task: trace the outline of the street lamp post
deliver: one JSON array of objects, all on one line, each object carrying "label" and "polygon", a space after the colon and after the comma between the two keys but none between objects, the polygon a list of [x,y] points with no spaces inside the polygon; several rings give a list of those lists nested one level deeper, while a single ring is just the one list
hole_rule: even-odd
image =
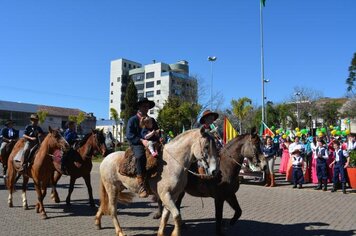
[{"label": "street lamp post", "polygon": [[297,102],[296,100],[297,106],[297,118],[298,128],[300,125],[300,119],[299,108],[300,98],[302,94],[301,92],[297,92],[296,91],[295,96],[299,97],[298,98]]},{"label": "street lamp post", "polygon": [[265,101],[267,101],[267,96],[265,90],[265,86],[264,84],[268,83],[271,81],[268,79],[264,79],[263,81],[263,97],[264,95],[263,100],[264,98],[263,103],[263,109],[262,109],[264,113],[262,117],[263,117],[262,120],[266,125],[267,123],[267,105]]},{"label": "street lamp post", "polygon": [[210,56],[206,59],[211,62],[211,96],[210,107],[212,111],[213,95],[213,61],[214,63],[217,59],[217,57],[215,56]]}]

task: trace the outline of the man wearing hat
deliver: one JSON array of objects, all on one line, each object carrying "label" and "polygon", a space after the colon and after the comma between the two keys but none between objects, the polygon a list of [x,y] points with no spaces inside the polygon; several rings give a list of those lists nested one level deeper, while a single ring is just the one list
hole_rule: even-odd
[{"label": "man wearing hat", "polygon": [[[143,118],[147,117],[148,110],[153,108],[156,104],[154,102],[142,97],[136,104],[136,108],[138,109],[137,114],[131,117],[128,121],[126,129],[126,137],[130,144],[130,146],[136,158],[136,178],[138,183],[140,187],[139,192],[139,197],[144,198],[148,197],[148,193],[145,184],[146,159],[145,152],[145,146],[148,146],[148,141],[142,138],[141,133],[143,127],[140,126],[140,122]],[[159,128],[155,120],[156,119],[152,119],[153,125],[153,129],[156,130]]]},{"label": "man wearing hat", "polygon": [[215,127],[213,123],[219,116],[219,114],[215,112],[209,111],[211,110],[207,110],[205,111],[204,111],[199,121],[200,125],[201,123],[205,130],[205,132],[210,133],[214,136],[218,150],[220,150],[222,147],[223,146],[222,141],[217,131],[217,127]]},{"label": "man wearing hat", "polygon": [[17,140],[19,136],[19,131],[13,128],[14,121],[10,119],[8,120],[7,120],[5,124],[5,128],[3,128],[1,133],[2,137],[2,142],[0,148],[0,155],[2,155],[2,151],[7,144]]},{"label": "man wearing hat", "polygon": [[25,129],[23,137],[24,137],[26,141],[23,153],[23,159],[24,161],[22,167],[22,169],[25,173],[26,171],[29,159],[30,151],[35,146],[40,143],[39,142],[38,138],[43,134],[43,130],[38,126],[39,118],[37,114],[31,114],[30,118],[31,124],[27,125]]}]

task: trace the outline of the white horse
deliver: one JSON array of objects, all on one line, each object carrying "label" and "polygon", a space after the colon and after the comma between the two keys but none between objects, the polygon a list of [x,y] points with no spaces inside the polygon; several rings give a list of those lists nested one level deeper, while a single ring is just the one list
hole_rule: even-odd
[{"label": "white horse", "polygon": [[[157,236],[163,236],[165,227],[167,223],[170,212],[173,215],[175,226],[171,235],[176,236],[181,236],[181,215],[175,204],[178,197],[184,190],[187,180],[188,170],[192,162],[199,161],[205,168],[206,175],[213,176],[218,171],[218,164],[217,159],[218,155],[214,140],[210,135],[204,133],[204,129],[194,129],[181,134],[169,143],[164,146],[163,157],[159,165],[159,173],[155,178],[149,179],[149,185],[154,195],[158,196],[163,202],[164,208]],[[124,156],[124,152],[119,151],[108,155],[100,165],[101,184],[100,191],[100,206],[96,214],[96,218],[95,223],[100,230],[101,226],[101,219],[102,215],[107,214],[111,215],[117,236],[124,236],[117,217],[117,202],[128,203],[132,201],[133,193],[138,193],[140,187],[135,178],[124,176],[119,173],[119,162]],[[121,192],[127,188],[131,193]]]}]

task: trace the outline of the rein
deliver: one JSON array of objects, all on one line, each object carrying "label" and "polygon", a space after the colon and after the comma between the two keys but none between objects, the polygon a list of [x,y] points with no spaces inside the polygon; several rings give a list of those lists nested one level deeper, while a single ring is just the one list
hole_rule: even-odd
[{"label": "rein", "polygon": [[179,165],[183,167],[184,171],[186,171],[191,174],[198,177],[209,177],[209,178],[213,176],[206,174],[200,174],[190,170],[180,163],[174,156],[169,153],[167,149],[165,150],[168,155],[176,161]]}]

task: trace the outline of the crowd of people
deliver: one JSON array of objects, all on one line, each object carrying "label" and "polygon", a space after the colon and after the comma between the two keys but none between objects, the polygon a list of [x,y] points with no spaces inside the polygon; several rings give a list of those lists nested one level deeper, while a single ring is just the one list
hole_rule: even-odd
[{"label": "crowd of people", "polygon": [[327,191],[327,184],[333,182],[331,193],[337,191],[338,186],[341,182],[342,193],[346,193],[346,185],[347,179],[346,168],[349,164],[349,153],[356,148],[356,142],[354,134],[350,134],[345,138],[334,136],[329,137],[324,135],[313,136],[309,134],[301,136],[284,136],[266,137],[264,141],[263,153],[268,161],[267,176],[267,181],[266,186],[275,186],[274,173],[274,161],[277,156],[281,158],[278,172],[285,175],[286,181],[293,183],[293,188],[302,188],[304,183],[310,182],[316,184],[315,190],[320,190]]}]

